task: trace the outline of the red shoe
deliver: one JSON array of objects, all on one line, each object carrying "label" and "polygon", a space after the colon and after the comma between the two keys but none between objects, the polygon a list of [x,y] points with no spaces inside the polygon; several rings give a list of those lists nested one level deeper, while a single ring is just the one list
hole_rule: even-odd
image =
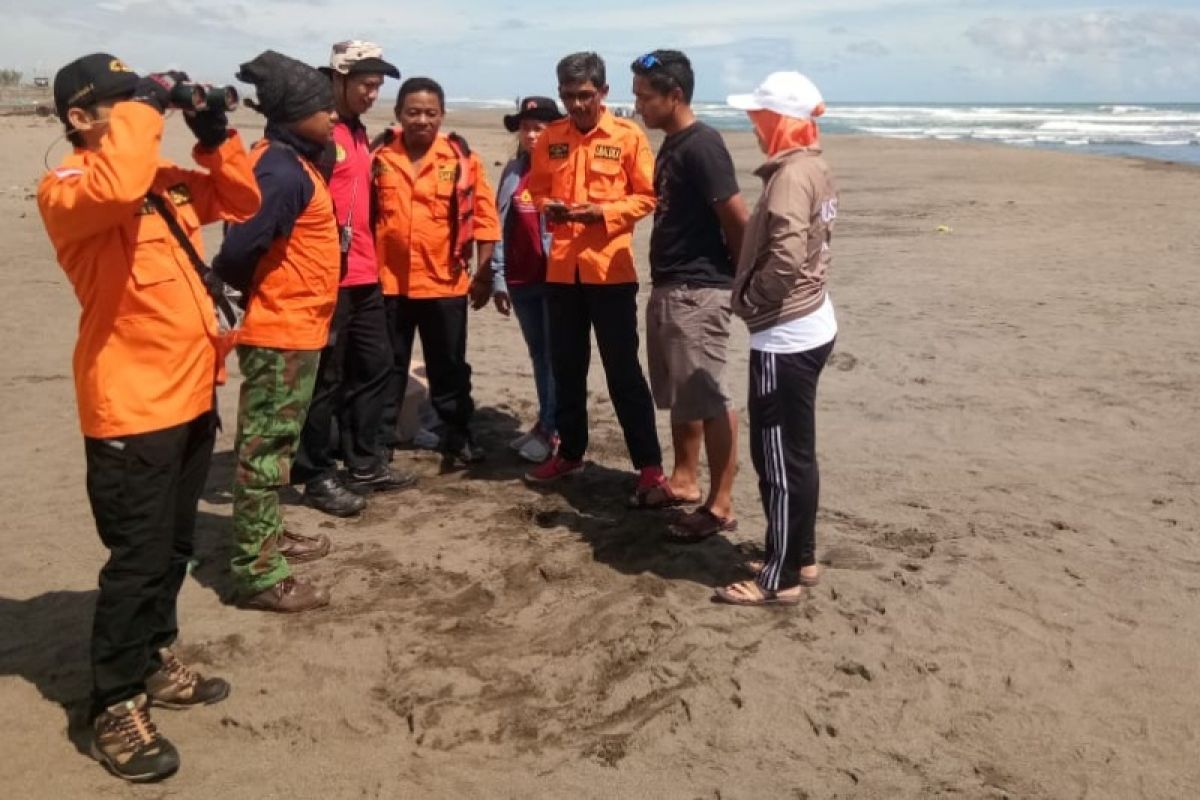
[{"label": "red shoe", "polygon": [[582,472],[585,466],[583,460],[566,460],[559,455],[555,454],[539,466],[525,474],[525,480],[531,483],[540,484],[551,483],[568,476]]}]

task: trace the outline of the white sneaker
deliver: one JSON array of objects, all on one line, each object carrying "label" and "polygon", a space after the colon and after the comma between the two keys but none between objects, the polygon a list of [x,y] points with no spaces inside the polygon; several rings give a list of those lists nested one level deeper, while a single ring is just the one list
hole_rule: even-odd
[{"label": "white sneaker", "polygon": [[521,458],[534,463],[544,463],[555,451],[555,443],[549,440],[539,432],[532,435],[518,451]]},{"label": "white sneaker", "polygon": [[525,445],[533,438],[534,438],[537,432],[537,426],[536,426],[525,433],[509,442],[508,447],[514,451],[520,452]]}]

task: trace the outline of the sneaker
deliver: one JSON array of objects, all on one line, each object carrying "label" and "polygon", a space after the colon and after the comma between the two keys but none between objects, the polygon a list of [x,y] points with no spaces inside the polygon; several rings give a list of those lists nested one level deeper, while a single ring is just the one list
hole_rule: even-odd
[{"label": "sneaker", "polygon": [[268,589],[248,597],[241,603],[244,608],[285,613],[296,613],[324,607],[330,603],[329,591],[308,582],[288,577]]},{"label": "sneaker", "polygon": [[522,449],[529,441],[540,433],[540,424],[535,424],[531,429],[509,442],[508,447],[515,452],[519,453]]},{"label": "sneaker", "polygon": [[436,450],[440,447],[441,438],[437,433],[425,428],[421,428],[413,437],[411,441],[412,446],[419,449],[432,450]]},{"label": "sneaker", "polygon": [[556,453],[539,466],[525,474],[524,479],[530,483],[543,484],[554,482],[562,478],[582,472],[585,466],[582,460],[573,461],[565,459]]},{"label": "sneaker", "polygon": [[231,691],[230,683],[220,678],[214,677],[206,678],[180,661],[170,649],[164,648],[158,651],[163,665],[146,679],[146,689],[151,705],[175,709],[185,709],[200,705],[211,705],[227,698]]},{"label": "sneaker", "polygon": [[318,560],[328,554],[331,549],[331,542],[328,536],[322,534],[315,537],[300,534],[285,530],[282,535],[279,542],[279,553],[290,563],[300,563]]},{"label": "sneaker", "polygon": [[558,435],[547,437],[538,429],[523,445],[518,451],[520,457],[533,463],[543,463],[556,451],[558,443]]},{"label": "sneaker", "polygon": [[330,476],[309,482],[305,485],[304,498],[307,504],[320,511],[338,517],[349,517],[360,513],[366,506],[366,500],[361,496],[347,489],[338,478]]},{"label": "sneaker", "polygon": [[484,450],[474,443],[470,435],[458,432],[449,431],[442,437],[442,445],[440,449],[445,459],[455,465],[468,466],[484,461],[486,457]]},{"label": "sneaker", "polygon": [[171,743],[159,733],[149,714],[149,701],[144,693],[133,698],[109,706],[96,719],[93,725],[94,735],[91,747],[91,754],[116,776],[131,782],[152,782],[162,780],[174,774],[180,766],[179,753]]},{"label": "sneaker", "polygon": [[359,494],[367,494],[373,492],[381,492],[394,491],[411,487],[417,483],[417,477],[412,473],[392,468],[385,463],[378,463],[375,468],[362,472],[351,470],[348,475],[345,485],[352,492]]}]

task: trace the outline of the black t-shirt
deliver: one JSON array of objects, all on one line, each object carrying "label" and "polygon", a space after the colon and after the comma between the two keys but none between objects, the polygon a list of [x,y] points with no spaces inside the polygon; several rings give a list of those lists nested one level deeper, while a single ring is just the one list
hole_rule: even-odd
[{"label": "black t-shirt", "polygon": [[729,256],[720,222],[712,204],[727,200],[739,192],[732,159],[719,133],[703,123],[696,122],[683,130],[666,137],[657,156],[655,174],[657,201],[650,247],[651,279],[655,286],[684,282],[707,287],[731,286],[736,267]]}]

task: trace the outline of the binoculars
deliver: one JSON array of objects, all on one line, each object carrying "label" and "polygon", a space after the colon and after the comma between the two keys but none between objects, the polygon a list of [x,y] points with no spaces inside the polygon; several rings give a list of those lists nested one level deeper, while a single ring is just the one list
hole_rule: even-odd
[{"label": "binoculars", "polygon": [[237,90],[232,86],[217,87],[188,82],[178,82],[172,87],[170,95],[170,105],[180,110],[197,112],[207,110],[218,110],[233,111],[238,107],[239,97]]}]

